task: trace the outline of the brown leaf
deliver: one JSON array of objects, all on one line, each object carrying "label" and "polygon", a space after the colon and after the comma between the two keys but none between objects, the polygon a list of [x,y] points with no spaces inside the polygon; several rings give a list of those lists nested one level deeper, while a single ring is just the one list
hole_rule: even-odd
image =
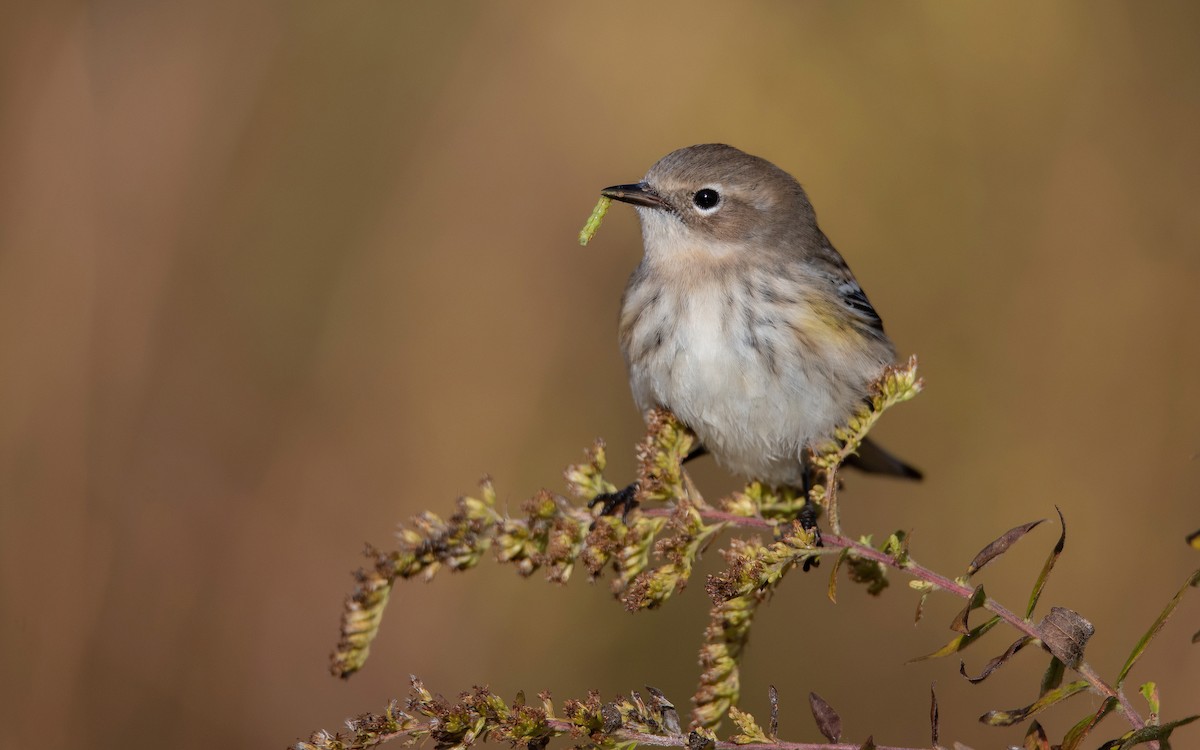
[{"label": "brown leaf", "polygon": [[989,661],[977,677],[971,677],[966,674],[965,661],[960,661],[960,674],[973,684],[977,684],[983,681],[993,672],[1008,661],[1014,655],[1034,640],[1031,636],[1023,636],[1009,646],[1005,652]]},{"label": "brown leaf", "polygon": [[681,730],[680,720],[676,707],[666,697],[662,691],[654,687],[646,685],[646,688],[653,698],[658,708],[661,715],[664,729],[671,735],[681,735]]},{"label": "brown leaf", "polygon": [[836,743],[840,741],[842,728],[840,716],[827,702],[814,692],[810,692],[810,704],[813,715],[819,729],[823,736],[831,742]]},{"label": "brown leaf", "polygon": [[1006,552],[1014,543],[1034,528],[1042,523],[1046,519],[1041,519],[1011,529],[982,549],[976,556],[969,566],[967,572],[968,576],[972,576],[992,560]]},{"label": "brown leaf", "polygon": [[778,699],[778,692],[774,685],[769,685],[769,692],[770,716],[769,735],[773,739],[777,738],[779,712]]},{"label": "brown leaf", "polygon": [[872,736],[869,736],[860,748],[860,750],[878,750]]},{"label": "brown leaf", "polygon": [[1089,621],[1070,609],[1054,606],[1041,622],[1038,627],[1042,642],[1052,654],[1068,666],[1075,667],[1082,658],[1086,644],[1095,631],[1094,627]]},{"label": "brown leaf", "polygon": [[1024,740],[1024,750],[1051,750],[1046,732],[1035,719],[1026,734]]},{"label": "brown leaf", "polygon": [[971,632],[968,623],[968,616],[971,611],[983,605],[987,598],[982,584],[977,585],[964,608],[958,614],[950,626],[951,630],[965,635]]},{"label": "brown leaf", "polygon": [[930,714],[932,745],[934,748],[938,747],[939,735],[939,715],[937,698],[936,694],[935,683],[931,685],[931,701]]}]

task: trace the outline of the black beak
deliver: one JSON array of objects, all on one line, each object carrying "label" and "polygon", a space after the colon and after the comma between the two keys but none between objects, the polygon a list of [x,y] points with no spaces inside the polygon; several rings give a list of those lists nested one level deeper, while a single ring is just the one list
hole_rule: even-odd
[{"label": "black beak", "polygon": [[669,204],[647,184],[643,182],[641,183],[611,186],[602,190],[601,195],[609,198],[639,206],[661,209],[669,209]]}]

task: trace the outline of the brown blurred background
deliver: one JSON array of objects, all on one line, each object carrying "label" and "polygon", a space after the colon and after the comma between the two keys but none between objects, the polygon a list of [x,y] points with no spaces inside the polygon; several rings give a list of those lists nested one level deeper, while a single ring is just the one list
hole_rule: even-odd
[{"label": "brown blurred background", "polygon": [[[561,489],[560,471],[597,435],[609,439],[614,477],[628,477],[641,424],[628,394],[614,333],[619,294],[641,251],[634,213],[618,206],[586,251],[574,239],[603,185],[636,180],[662,153],[693,142],[726,141],[776,162],[806,183],[826,231],[851,263],[904,353],[919,353],[929,390],[879,426],[884,441],[927,472],[919,487],[854,477],[843,494],[846,526],[864,534],[911,528],[917,559],[952,574],[1004,529],[1063,508],[1071,533],[1044,602],[1076,608],[1098,624],[1089,659],[1108,677],[1200,557],[1182,541],[1200,522],[1200,300],[1200,50],[1196,4],[527,3],[113,2],[10,5],[0,17],[0,694],[5,747],[279,747],[405,693],[410,671],[446,695],[486,683],[504,695],[550,688],[558,698],[658,685],[683,708],[692,690],[707,601],[696,584],[662,611],[633,616],[583,579],[559,589],[496,565],[399,589],[367,670],[345,683],[325,673],[341,603],[364,540],[388,546],[395,523],[424,508],[445,512],[487,472],[512,509],[543,485]],[[765,716],[767,685],[780,688],[786,738],[816,740],[804,697],[814,689],[840,709],[850,739],[927,743],[927,685],[938,681],[945,737],[989,748],[1019,740],[1019,731],[980,728],[978,714],[1031,701],[1043,661],[1029,652],[978,688],[960,681],[955,660],[903,665],[944,642],[957,601],[934,600],[920,628],[910,626],[915,598],[901,579],[878,601],[845,584],[837,607],[824,598],[825,575],[792,575],[760,617],[743,672],[746,708]],[[1190,598],[1130,681],[1159,680],[1169,716],[1200,711],[1200,649],[1186,642],[1200,624],[1200,596]],[[1048,524],[982,576],[990,592],[1019,606],[1056,533]],[[1099,701],[1089,695],[1044,719],[1058,734]],[[709,463],[694,472],[712,498],[735,484]],[[1011,639],[999,631],[966,656],[972,672]]]}]

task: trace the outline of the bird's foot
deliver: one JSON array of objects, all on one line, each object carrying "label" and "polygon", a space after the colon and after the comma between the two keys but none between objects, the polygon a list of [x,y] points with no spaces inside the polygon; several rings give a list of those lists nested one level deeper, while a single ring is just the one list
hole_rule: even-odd
[{"label": "bird's foot", "polygon": [[[801,526],[804,530],[814,532],[814,547],[824,547],[817,521],[817,512],[814,504],[810,501],[806,501],[798,516],[798,520]],[[805,559],[802,569],[806,573],[812,568],[818,567],[820,563],[819,557],[813,556]]]},{"label": "bird's foot", "polygon": [[[631,511],[638,506],[637,496],[640,488],[640,483],[636,481],[622,489],[609,493],[602,493],[593,498],[588,505],[589,509],[601,504],[600,517],[614,515],[618,508],[622,508],[621,519],[623,524],[628,525],[628,516]],[[595,527],[595,520],[591,526]]]}]

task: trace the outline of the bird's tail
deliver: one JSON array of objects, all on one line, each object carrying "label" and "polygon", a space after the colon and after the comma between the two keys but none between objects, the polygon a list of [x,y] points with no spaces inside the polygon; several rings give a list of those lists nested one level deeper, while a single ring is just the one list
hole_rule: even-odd
[{"label": "bird's tail", "polygon": [[864,439],[859,447],[858,452],[846,459],[845,464],[867,473],[884,474],[908,479],[919,480],[923,478],[923,473],[894,456],[869,439]]}]

